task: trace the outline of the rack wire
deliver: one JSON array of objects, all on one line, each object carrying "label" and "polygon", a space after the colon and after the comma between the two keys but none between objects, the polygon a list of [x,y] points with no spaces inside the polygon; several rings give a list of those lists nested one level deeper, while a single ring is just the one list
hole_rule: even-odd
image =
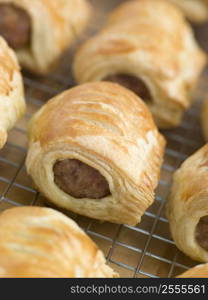
[{"label": "rack wire", "polygon": [[[165,154],[165,158],[161,173],[161,178],[157,189],[154,203],[145,213],[140,224],[134,227],[125,225],[120,225],[104,222],[104,223],[71,213],[66,214],[73,218],[98,245],[105,254],[108,264],[112,266],[115,270],[119,272],[121,277],[174,277],[189,268],[197,264],[181,253],[176,247],[170,235],[168,222],[165,215],[165,210],[166,202],[170,187],[173,173],[187,157],[196,151],[204,143],[202,138],[199,118],[200,114],[201,104],[206,93],[206,84],[208,77],[207,70],[203,75],[197,92],[195,96],[197,100],[191,109],[187,112],[183,121],[180,127],[173,130],[163,131],[168,143]],[[8,141],[4,148],[0,152],[0,212],[10,207],[25,205],[37,205],[41,206],[45,205],[45,200],[43,196],[36,191],[31,180],[26,173],[25,165],[24,164],[27,151],[27,124],[32,114],[38,110],[43,103],[58,93],[74,85],[70,68],[72,56],[72,51],[66,54],[61,62],[59,71],[55,72],[47,78],[37,78],[25,72],[24,79],[26,91],[27,107],[27,112],[25,116],[9,134]],[[117,0],[113,2],[113,6],[122,1]],[[103,10],[103,6],[98,8]],[[97,2],[94,0],[95,7]],[[108,9],[112,9],[109,5]]]}]

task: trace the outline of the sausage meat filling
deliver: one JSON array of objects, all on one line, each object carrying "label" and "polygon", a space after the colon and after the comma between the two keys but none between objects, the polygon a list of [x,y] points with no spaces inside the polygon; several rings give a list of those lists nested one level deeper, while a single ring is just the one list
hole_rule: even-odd
[{"label": "sausage meat filling", "polygon": [[198,24],[193,24],[193,28],[194,30],[195,36],[199,44],[203,50],[207,52],[208,50],[208,41],[207,37],[208,27],[208,22],[204,22],[206,23]]},{"label": "sausage meat filling", "polygon": [[109,81],[117,83],[129,89],[139,96],[144,102],[148,103],[152,102],[152,97],[150,92],[148,88],[142,80],[134,76],[126,74],[114,74],[116,75],[111,75],[104,78],[104,81]]},{"label": "sausage meat filling", "polygon": [[100,199],[109,195],[110,195],[110,191],[108,183],[104,177],[99,171],[78,160],[74,159],[67,159],[58,161],[54,165],[53,169],[54,175],[54,180],[57,186],[66,193],[76,198],[83,198]]},{"label": "sausage meat filling", "polygon": [[208,216],[203,216],[205,217],[202,217],[196,227],[195,238],[198,243],[204,250],[208,251]]},{"label": "sausage meat filling", "polygon": [[31,20],[29,16],[25,10],[12,4],[0,4],[0,35],[2,35],[8,43],[10,47],[14,48],[15,49],[20,49],[28,45],[30,41],[31,29]]}]

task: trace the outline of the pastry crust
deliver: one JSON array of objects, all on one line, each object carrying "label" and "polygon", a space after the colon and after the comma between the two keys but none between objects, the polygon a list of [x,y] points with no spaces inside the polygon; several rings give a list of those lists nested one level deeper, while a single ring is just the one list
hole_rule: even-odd
[{"label": "pastry crust", "polygon": [[184,111],[191,105],[191,93],[206,62],[206,56],[198,46],[193,36],[191,28],[184,18],[181,12],[167,1],[159,0],[135,0],[128,1],[116,9],[110,16],[103,30],[94,37],[87,41],[78,51],[75,57],[73,69],[76,81],[80,83],[102,80],[110,75],[119,74],[129,74],[141,79],[149,89],[153,98],[152,102],[148,104],[158,126],[162,128],[168,128],[176,126],[180,124]]},{"label": "pastry crust", "polygon": [[208,142],[208,99],[206,99],[202,107],[202,114],[201,118],[202,128],[205,140]]},{"label": "pastry crust", "polygon": [[208,166],[208,144],[207,144],[184,162],[174,175],[172,188],[167,207],[167,216],[169,220],[172,236],[178,248],[193,259],[204,262],[208,262],[208,252],[200,246],[196,238],[196,230],[199,223],[200,219],[208,215],[208,207],[207,203],[208,193],[208,178],[207,174]]},{"label": "pastry crust", "polygon": [[202,265],[198,265],[190,269],[182,274],[176,277],[181,278],[208,278],[208,264],[200,264]]},{"label": "pastry crust", "polygon": [[3,147],[7,139],[7,133],[14,125],[18,119],[22,116],[25,111],[25,105],[23,83],[22,78],[19,66],[16,57],[14,53],[8,46],[6,42],[0,37],[0,149]]},{"label": "pastry crust", "polygon": [[[116,84],[105,82],[87,83],[71,89],[54,98],[42,107],[33,118],[31,122],[29,136],[30,143],[26,162],[27,170],[32,177],[39,190],[51,201],[56,205],[83,215],[102,220],[133,225],[137,224],[147,208],[151,205],[154,199],[154,190],[157,186],[163,155],[165,141],[156,128],[151,115],[145,104],[132,92]],[[54,183],[53,167],[56,161],[66,159],[76,159],[98,170],[108,182],[111,194],[101,199],[74,198],[63,191]]]},{"label": "pastry crust", "polygon": [[107,265],[103,254],[89,237],[78,227],[76,223],[61,213],[49,208],[37,207],[27,207],[10,208],[0,215],[0,277],[6,278],[11,277],[39,277],[43,278],[47,277],[54,278],[105,277],[118,277],[118,275]]},{"label": "pastry crust", "polygon": [[176,5],[182,10],[185,15],[191,22],[200,23],[204,22],[208,20],[208,5],[207,7],[208,2],[205,0],[168,0],[171,2]]},{"label": "pastry crust", "polygon": [[36,73],[45,74],[49,72],[65,49],[69,47],[74,40],[78,37],[85,27],[91,13],[91,7],[87,1],[88,0],[60,0],[56,1],[52,0],[37,0],[33,1],[29,0],[0,0],[0,4],[5,3],[13,4],[24,9],[30,17],[32,25],[32,33],[30,46],[16,51],[17,55],[22,66]]}]

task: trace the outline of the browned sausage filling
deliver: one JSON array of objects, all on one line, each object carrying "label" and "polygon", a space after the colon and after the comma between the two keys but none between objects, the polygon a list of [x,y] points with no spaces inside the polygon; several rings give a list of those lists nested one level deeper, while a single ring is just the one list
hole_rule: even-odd
[{"label": "browned sausage filling", "polygon": [[105,178],[99,173],[99,171],[93,168],[78,160],[74,159],[64,159],[66,160],[57,161],[53,168],[54,176],[54,180],[58,187],[68,194],[76,198],[83,198],[100,199],[106,196],[110,195],[109,185]]},{"label": "browned sausage filling", "polygon": [[125,74],[116,74],[114,75],[108,76],[103,80],[108,81],[109,81],[117,83],[131,90],[141,98],[142,98],[142,100],[148,103],[149,103],[152,101],[152,97],[150,92],[148,88],[142,80],[134,76]]},{"label": "browned sausage filling", "polygon": [[197,225],[195,235],[195,237],[198,243],[204,250],[208,251],[208,216],[203,216],[205,217],[202,217]]},{"label": "browned sausage filling", "polygon": [[203,49],[206,51],[208,51],[208,22],[201,24],[193,24],[193,27],[195,35],[196,38],[199,43],[199,44],[202,48]]},{"label": "browned sausage filling", "polygon": [[0,4],[0,35],[2,35],[6,40],[11,47],[15,49],[19,49],[24,47],[28,45],[30,41],[31,25],[31,21],[29,16],[25,10],[12,4]]}]

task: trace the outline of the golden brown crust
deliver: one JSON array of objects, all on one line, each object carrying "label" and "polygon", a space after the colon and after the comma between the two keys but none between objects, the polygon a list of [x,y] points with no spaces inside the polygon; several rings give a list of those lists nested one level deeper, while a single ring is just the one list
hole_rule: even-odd
[{"label": "golden brown crust", "polygon": [[32,24],[32,33],[30,46],[23,49],[17,50],[16,52],[22,66],[36,73],[44,74],[50,71],[54,64],[66,48],[70,46],[73,41],[78,37],[85,27],[88,20],[91,14],[91,7],[87,1],[88,0],[60,0],[56,1],[52,0],[38,0],[34,1],[28,0],[0,0],[0,4],[5,3],[12,3],[24,9],[30,17]]},{"label": "golden brown crust", "polygon": [[8,46],[6,42],[0,37],[0,150],[4,145],[7,138],[7,131],[11,129],[19,118],[24,114],[25,108],[24,94],[22,77],[20,71],[18,63],[16,57],[14,53]]},{"label": "golden brown crust", "polygon": [[[30,128],[30,145],[26,163],[28,172],[32,177],[36,185],[45,195],[49,199],[57,205],[81,214],[98,219],[119,223],[134,225],[139,222],[142,215],[153,201],[154,197],[154,190],[158,182],[164,147],[164,139],[159,133],[145,104],[134,94],[128,90],[116,84],[104,82],[96,82],[82,85],[71,89],[57,96],[42,107],[32,120]],[[81,199],[74,198],[63,192],[54,183],[53,165],[58,160],[63,160],[70,158],[77,159],[96,169],[105,177],[109,184],[111,195],[99,200],[85,198]]]},{"label": "golden brown crust", "polygon": [[207,4],[208,4],[207,0],[169,0],[170,2],[174,4],[182,10],[185,15],[189,20],[193,22],[199,23],[206,22],[204,21],[208,20],[208,8]]},{"label": "golden brown crust", "polygon": [[202,113],[201,118],[202,128],[205,140],[208,142],[208,99],[206,99],[202,107]]},{"label": "golden brown crust", "polygon": [[61,213],[49,208],[37,207],[28,207],[9,208],[0,215],[0,277],[63,277],[67,278],[88,277],[118,277],[118,274],[114,272],[111,268],[106,265],[105,259],[103,254],[89,237],[78,227],[76,223]]},{"label": "golden brown crust", "polygon": [[206,58],[203,52],[199,48],[193,36],[191,28],[184,18],[179,10],[166,1],[160,0],[135,0],[128,1],[116,9],[110,16],[103,30],[94,37],[87,41],[78,51],[75,57],[74,64],[74,72],[77,82],[82,83],[92,81],[98,81],[111,75],[120,73],[133,75],[143,80],[146,85],[149,89],[153,98],[152,102],[148,104],[159,127],[164,128],[177,126],[181,121],[185,109],[189,107],[191,103],[191,92],[195,86],[200,73],[205,64]]},{"label": "golden brown crust", "polygon": [[198,265],[190,269],[182,274],[176,277],[181,278],[208,278],[208,264],[200,264],[202,265]]},{"label": "golden brown crust", "polygon": [[184,162],[174,175],[172,188],[167,207],[167,215],[169,220],[172,236],[178,248],[193,259],[204,262],[208,262],[208,252],[199,245],[196,239],[196,228],[201,218],[208,215],[207,199],[208,197],[208,178],[207,174],[208,166],[208,144],[207,144]]}]

